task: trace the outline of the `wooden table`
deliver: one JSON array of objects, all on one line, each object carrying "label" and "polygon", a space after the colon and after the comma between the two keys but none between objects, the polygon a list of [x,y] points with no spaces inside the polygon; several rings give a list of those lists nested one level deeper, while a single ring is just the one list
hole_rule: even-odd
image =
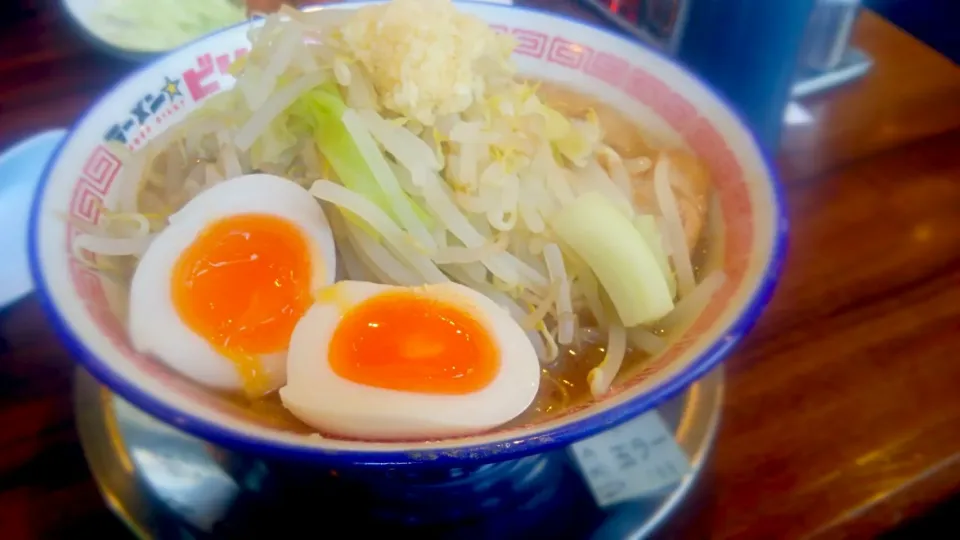
[{"label": "wooden table", "polygon": [[[792,225],[790,254],[781,285],[768,310],[746,342],[728,361],[728,396],[716,452],[699,491],[669,535],[718,538],[744,537],[781,538],[864,536],[876,534],[924,513],[960,488],[960,271],[960,68],[869,12],[859,20],[855,39],[878,63],[867,79],[808,102],[816,123],[787,130],[780,158]],[[120,533],[123,529],[107,510],[87,470],[73,425],[70,390],[72,362],[51,332],[35,300],[30,297],[0,313],[0,530],[5,538]],[[38,15],[0,31],[0,148],[40,129],[68,125],[108,86],[132,67],[104,57],[79,39],[55,8],[42,8]],[[583,14],[568,4],[550,4]]]}]

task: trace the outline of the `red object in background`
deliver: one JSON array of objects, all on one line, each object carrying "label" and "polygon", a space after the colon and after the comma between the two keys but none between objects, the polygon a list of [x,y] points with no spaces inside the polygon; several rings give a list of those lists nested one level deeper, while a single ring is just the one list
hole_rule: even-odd
[{"label": "red object in background", "polygon": [[609,0],[606,4],[611,12],[616,13],[631,22],[637,22],[638,5],[641,0]]},{"label": "red object in background", "polygon": [[248,11],[253,12],[269,12],[276,11],[285,2],[282,0],[246,0]]},{"label": "red object in background", "polygon": [[659,38],[665,38],[671,35],[678,20],[684,4],[687,0],[607,0],[605,4],[607,8],[629,22],[642,27]]}]

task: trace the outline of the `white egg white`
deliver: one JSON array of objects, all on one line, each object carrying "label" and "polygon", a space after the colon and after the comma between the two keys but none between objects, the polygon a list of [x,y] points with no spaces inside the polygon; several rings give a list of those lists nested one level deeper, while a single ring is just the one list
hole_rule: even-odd
[{"label": "white egg white", "polygon": [[[137,266],[131,285],[129,305],[129,332],[134,349],[154,356],[176,371],[193,380],[210,387],[226,390],[241,390],[243,385],[234,363],[216,351],[205,339],[188,328],[180,318],[172,301],[171,276],[177,260],[204,229],[215,221],[229,216],[254,213],[272,215],[285,219],[297,226],[309,244],[312,270],[310,289],[317,290],[332,283],[334,279],[336,256],[332,232],[320,205],[306,190],[293,182],[273,175],[255,174],[235,178],[219,184],[199,194],[169,219],[170,223],[150,245]],[[286,381],[286,350],[260,357],[272,390],[281,387]]]},{"label": "white egg white", "polygon": [[[523,330],[506,311],[484,295],[460,284],[448,283],[409,288],[354,281],[342,281],[323,293],[323,299],[310,308],[295,328],[291,341],[287,362],[288,382],[279,392],[284,406],[302,421],[325,433],[343,436],[377,440],[427,439],[467,435],[493,428],[515,418],[533,402],[539,388],[540,366],[534,348]],[[479,391],[461,395],[429,394],[388,389],[361,384],[339,377],[330,366],[329,349],[330,340],[345,313],[363,301],[380,294],[400,290],[408,290],[455,305],[468,312],[484,327],[499,350],[499,371],[491,383]]]}]

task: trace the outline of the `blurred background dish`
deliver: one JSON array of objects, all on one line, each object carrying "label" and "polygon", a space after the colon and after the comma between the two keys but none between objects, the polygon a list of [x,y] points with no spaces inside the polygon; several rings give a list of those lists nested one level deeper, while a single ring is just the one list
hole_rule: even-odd
[{"label": "blurred background dish", "polygon": [[177,47],[218,29],[243,21],[246,17],[246,7],[241,0],[62,0],[64,10],[89,39],[108,52],[133,60],[142,60]]},{"label": "blurred background dish", "polygon": [[[284,3],[296,5],[329,3],[323,0],[309,2],[276,0],[60,0],[64,11],[79,30],[81,34],[97,47],[107,53],[133,62],[142,62],[222,28],[241,22],[247,18],[247,13],[268,13],[276,10]],[[512,5],[512,0],[477,0],[482,2],[506,5]]]},{"label": "blurred background dish", "polygon": [[34,192],[42,174],[45,165],[67,132],[61,128],[36,134],[16,144],[0,153],[0,230],[5,231],[0,237],[0,252],[5,254],[5,261],[0,267],[0,310],[16,301],[31,291],[33,287],[29,272],[26,247],[27,225],[29,211]]}]

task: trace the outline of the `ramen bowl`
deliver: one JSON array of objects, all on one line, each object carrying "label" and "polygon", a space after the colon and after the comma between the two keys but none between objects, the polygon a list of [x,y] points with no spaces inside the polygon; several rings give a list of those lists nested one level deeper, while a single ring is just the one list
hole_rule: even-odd
[{"label": "ramen bowl", "polygon": [[[298,459],[320,464],[388,465],[412,464],[455,467],[512,459],[557,448],[605,430],[651,409],[681,391],[718,364],[753,325],[773,291],[783,254],[786,229],[780,192],[771,167],[749,129],[709,87],[662,55],[613,33],[552,14],[510,6],[464,3],[458,6],[516,39],[515,60],[521,76],[556,82],[610,104],[667,145],[683,147],[697,155],[709,169],[715,189],[704,265],[724,270],[726,278],[709,303],[659,355],[624,370],[603,398],[568,407],[554,416],[526,424],[515,424],[472,436],[417,442],[374,442],[321,437],[287,430],[266,412],[197,385],[133,349],[126,333],[126,288],[72,257],[79,222],[96,223],[102,209],[117,197],[123,164],[116,154],[117,143],[135,151],[235,82],[227,67],[249,47],[247,23],[220,31],[175,51],[135,71],[102,96],[77,122],[52,159],[36,195],[30,224],[29,249],[38,294],[54,326],[79,363],[116,394],[163,421],[224,448],[287,460]],[[354,4],[321,9],[353,9]]]}]

